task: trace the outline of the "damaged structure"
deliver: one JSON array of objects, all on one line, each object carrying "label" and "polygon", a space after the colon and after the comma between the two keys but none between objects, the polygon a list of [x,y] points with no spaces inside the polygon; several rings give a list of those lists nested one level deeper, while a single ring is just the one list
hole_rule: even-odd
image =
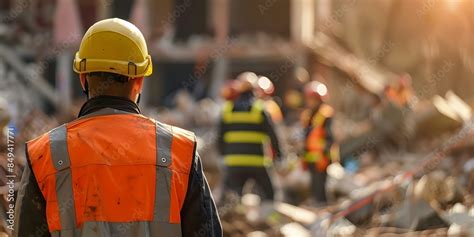
[{"label": "damaged structure", "polygon": [[[389,1],[353,0],[171,0],[154,1],[138,0],[115,1],[105,0],[22,0],[0,2],[0,100],[0,126],[17,128],[17,144],[21,144],[63,122],[75,117],[83,98],[79,84],[69,70],[74,51],[80,40],[78,36],[98,19],[106,17],[118,17],[132,21],[145,33],[158,72],[146,83],[142,101],[144,113],[168,123],[195,131],[208,180],[215,196],[221,200],[218,205],[225,236],[378,236],[385,233],[401,236],[408,234],[421,235],[474,236],[474,152],[472,119],[474,62],[474,1],[461,1],[456,5],[446,0],[432,6],[428,1],[393,0]],[[281,105],[285,118],[279,127],[290,170],[284,174],[271,171],[278,190],[278,203],[265,203],[252,193],[252,183],[243,198],[221,192],[222,160],[216,150],[216,127],[222,105],[219,91],[226,81],[235,78],[241,71],[251,71],[269,78],[276,86],[275,100]],[[298,161],[302,144],[299,116],[304,102],[300,91],[305,82],[317,80],[327,84],[330,96],[328,101],[335,109],[334,133],[340,148],[338,161],[329,167],[328,194],[331,200],[327,207],[315,207],[307,200],[309,177],[301,168]],[[0,165],[0,195],[6,195],[6,156],[2,136]],[[10,233],[6,227],[4,211],[8,203],[2,199],[0,207],[0,232]],[[19,181],[26,158],[18,148],[16,172]],[[61,16],[71,16],[68,21],[60,23]]]}]

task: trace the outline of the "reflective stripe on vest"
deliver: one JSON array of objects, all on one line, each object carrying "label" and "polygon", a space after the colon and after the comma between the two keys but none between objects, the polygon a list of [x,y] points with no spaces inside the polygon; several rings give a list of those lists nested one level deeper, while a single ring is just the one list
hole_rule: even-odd
[{"label": "reflective stripe on vest", "polygon": [[316,114],[311,121],[311,125],[314,127],[320,127],[324,126],[324,123],[327,118],[327,117],[322,114],[321,112],[317,112]]},{"label": "reflective stripe on vest", "polygon": [[253,143],[262,144],[267,141],[268,137],[265,133],[261,132],[253,131],[229,131],[224,134],[224,142],[229,143]]},{"label": "reflective stripe on vest", "polygon": [[224,163],[228,166],[239,166],[258,167],[267,166],[271,165],[271,160],[268,158],[263,156],[257,155],[251,155],[238,154],[234,155],[226,155],[224,158]]},{"label": "reflective stripe on vest", "polygon": [[323,104],[316,113],[311,119],[311,123],[312,129],[308,135],[306,139],[306,151],[303,160],[309,163],[327,163],[328,157],[324,154],[324,150],[326,145],[326,134],[324,126],[329,114],[327,111],[329,107],[325,107],[328,105]]},{"label": "reflective stripe on vest", "polygon": [[[136,236],[146,230],[142,236],[181,236],[180,213],[186,194],[190,169],[194,156],[195,140],[193,133],[151,120],[141,115],[119,113],[120,116],[103,116],[115,111],[99,111],[94,118],[80,119],[54,129],[50,133],[28,142],[28,155],[37,181],[46,200],[48,227],[53,236]],[[118,130],[114,123],[120,124],[126,127]],[[121,134],[130,139],[121,140]]]},{"label": "reflective stripe on vest", "polygon": [[[267,166],[271,164],[270,160],[263,155],[263,146],[268,140],[268,135],[261,130],[260,124],[262,124],[264,118],[262,113],[264,109],[264,105],[262,101],[256,100],[249,111],[233,111],[234,106],[233,102],[228,101],[224,106],[223,113],[223,121],[228,127],[224,133],[223,138],[226,147],[239,147],[239,149],[233,149],[227,148],[227,152],[225,152],[224,161],[225,165],[230,166],[259,167]],[[256,145],[260,145],[262,147],[261,152],[253,154]],[[232,150],[232,152],[228,152],[228,150]]]},{"label": "reflective stripe on vest", "polygon": [[[157,160],[156,162],[157,166],[156,177],[155,202],[154,212],[154,216],[153,220],[158,221],[169,222],[170,202],[171,172],[168,167],[170,166],[172,161],[171,154],[172,132],[170,126],[167,126],[156,121],[156,128],[157,152],[156,156]],[[165,192],[166,195],[163,195],[164,190]]]},{"label": "reflective stripe on vest", "polygon": [[304,157],[304,161],[311,163],[314,163],[319,161],[324,158],[322,152],[306,152]]},{"label": "reflective stripe on vest", "polygon": [[233,111],[234,103],[230,101],[227,101],[224,106],[223,113],[223,119],[224,123],[244,123],[259,124],[263,122],[262,110],[263,110],[263,102],[258,100],[254,102],[250,111]]},{"label": "reflective stripe on vest", "polygon": [[56,190],[59,212],[59,217],[62,229],[74,229],[76,226],[74,200],[71,171],[70,168],[71,163],[67,146],[67,131],[66,124],[63,125],[52,130],[49,135],[50,142],[51,158],[54,166],[57,171],[56,176]]}]

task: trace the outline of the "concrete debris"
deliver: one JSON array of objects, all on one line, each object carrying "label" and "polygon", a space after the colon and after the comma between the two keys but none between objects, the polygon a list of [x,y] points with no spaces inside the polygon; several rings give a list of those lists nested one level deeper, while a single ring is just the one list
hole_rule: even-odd
[{"label": "concrete debris", "polygon": [[453,225],[452,223],[448,230],[448,233],[447,233],[449,237],[462,236],[467,236],[463,231],[462,226],[459,225],[454,223]]},{"label": "concrete debris", "polygon": [[261,216],[259,212],[260,203],[261,201],[259,196],[254,194],[245,194],[242,198],[242,205],[247,208],[246,216],[247,220],[252,223],[254,223],[258,222],[261,218]]},{"label": "concrete debris", "polygon": [[468,210],[465,205],[464,205],[460,203],[457,203],[447,212],[452,213],[466,213]]},{"label": "concrete debris", "polygon": [[430,202],[435,201],[441,204],[448,204],[458,202],[462,202],[463,198],[462,188],[456,178],[452,176],[446,178],[446,174],[441,171],[436,171],[422,177],[416,184],[414,188],[414,195],[415,199],[425,200],[423,201]]},{"label": "concrete debris", "polygon": [[441,199],[443,205],[444,204],[450,204],[458,202],[462,202],[464,201],[464,197],[463,188],[460,183],[459,179],[453,176],[449,176],[445,181],[447,188],[445,192],[445,197]]},{"label": "concrete debris", "polygon": [[445,219],[452,224],[451,225],[448,230],[448,236],[474,236],[474,211],[468,209],[467,207],[460,203],[456,203],[448,212],[443,215],[444,220]]},{"label": "concrete debris", "polygon": [[310,231],[301,225],[295,222],[291,223],[290,223],[283,225],[280,229],[280,231],[284,237],[291,237],[295,236],[304,237],[311,237],[311,235]]},{"label": "concrete debris", "polygon": [[334,237],[343,237],[354,236],[354,234],[356,230],[356,226],[346,219],[342,218],[331,224],[328,230],[327,231],[327,236]]},{"label": "concrete debris", "polygon": [[276,211],[273,203],[265,201],[261,202],[260,198],[254,194],[246,194],[241,198],[239,198],[233,194],[228,193],[224,195],[224,200],[218,204],[218,208],[224,230],[224,236],[249,236],[249,234],[260,236],[261,232],[267,234],[264,236],[282,236],[280,228],[284,225],[294,221]]},{"label": "concrete debris", "polygon": [[310,229],[312,234],[312,236],[327,236],[327,230],[329,229],[330,225],[330,218],[329,220],[330,215],[328,214],[329,215],[325,215],[320,218],[315,222],[312,224]]},{"label": "concrete debris", "polygon": [[265,237],[269,236],[265,233],[261,231],[255,231],[253,232],[252,232],[248,234],[247,233],[247,237]]},{"label": "concrete debris", "polygon": [[469,159],[465,164],[464,163],[463,169],[465,173],[470,173],[468,172],[474,171],[474,158]]},{"label": "concrete debris", "polygon": [[242,204],[246,209],[246,217],[249,222],[255,224],[262,223],[267,221],[271,218],[274,211],[273,204],[272,202],[268,202],[268,201],[261,202],[259,197],[257,196],[259,195],[251,194],[246,194],[244,195],[245,199],[243,197],[242,200]]},{"label": "concrete debris", "polygon": [[466,185],[466,189],[470,194],[474,194],[474,158],[472,158],[466,162],[463,167],[465,184]]},{"label": "concrete debris", "polygon": [[360,208],[359,208],[346,216],[346,218],[355,224],[360,225],[368,224],[375,211],[374,206],[372,201],[371,203],[367,204]]},{"label": "concrete debris", "polygon": [[[349,214],[346,218],[356,225],[369,223],[374,214],[380,209],[388,208],[401,201],[402,200],[401,195],[402,191],[404,191],[399,188],[395,187],[391,191],[387,192],[382,192],[375,196],[371,199],[367,199],[368,203]],[[392,182],[388,180],[383,181],[375,182],[368,186],[353,190],[348,196],[353,200],[360,200],[365,198],[369,195],[379,190],[384,190],[389,188],[392,184]],[[347,201],[347,204],[341,204],[347,208],[351,202]]]},{"label": "concrete debris", "polygon": [[450,106],[455,112],[459,118],[460,118],[465,122],[469,121],[472,117],[472,110],[469,105],[456,94],[451,90],[450,90],[446,93],[445,97],[447,101]]},{"label": "concrete debris", "polygon": [[430,229],[443,228],[449,227],[449,224],[442,218],[441,218],[439,213],[434,209],[426,201],[420,200],[410,201],[412,200],[405,200],[401,207],[396,207],[396,211],[397,210],[395,219],[392,224],[395,228],[396,227],[418,231]]},{"label": "concrete debris", "polygon": [[261,200],[259,196],[255,194],[245,194],[242,198],[242,204],[247,207],[252,208],[258,207],[260,204]]},{"label": "concrete debris", "polygon": [[328,166],[328,171],[327,191],[330,196],[334,197],[341,196],[345,196],[349,195],[352,191],[362,187],[354,182],[354,174],[349,173],[345,172],[344,168],[338,163],[334,163]]}]

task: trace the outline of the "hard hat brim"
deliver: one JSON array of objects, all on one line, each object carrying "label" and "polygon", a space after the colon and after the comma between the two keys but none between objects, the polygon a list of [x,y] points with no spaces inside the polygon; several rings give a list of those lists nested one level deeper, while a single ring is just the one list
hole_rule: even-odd
[{"label": "hard hat brim", "polygon": [[147,54],[145,61],[139,63],[122,61],[117,60],[95,59],[91,59],[79,58],[79,51],[75,56],[73,64],[73,70],[77,73],[103,72],[115,73],[126,76],[133,77],[150,76],[153,71],[151,56]]}]

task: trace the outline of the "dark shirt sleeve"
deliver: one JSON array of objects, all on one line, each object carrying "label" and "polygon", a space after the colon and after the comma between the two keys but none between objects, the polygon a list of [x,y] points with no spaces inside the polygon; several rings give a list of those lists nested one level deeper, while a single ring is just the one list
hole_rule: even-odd
[{"label": "dark shirt sleeve", "polygon": [[18,237],[28,236],[49,237],[50,235],[48,228],[46,216],[46,202],[40,190],[34,174],[32,173],[31,166],[28,159],[28,164],[24,169],[17,197],[15,212],[15,225],[13,233],[13,236]]},{"label": "dark shirt sleeve", "polygon": [[273,149],[275,153],[275,157],[274,158],[279,161],[282,157],[282,155],[279,143],[278,136],[277,138],[275,127],[271,118],[268,114],[267,112],[263,111],[263,118],[264,116],[263,124],[263,128],[265,132],[269,137],[271,142],[272,148]]},{"label": "dark shirt sleeve", "polygon": [[191,169],[186,197],[181,212],[181,216],[182,236],[187,237],[187,236],[192,237],[198,236],[207,237],[219,237],[223,235],[221,225],[216,206],[202,168],[201,161],[198,154],[196,152]]}]

